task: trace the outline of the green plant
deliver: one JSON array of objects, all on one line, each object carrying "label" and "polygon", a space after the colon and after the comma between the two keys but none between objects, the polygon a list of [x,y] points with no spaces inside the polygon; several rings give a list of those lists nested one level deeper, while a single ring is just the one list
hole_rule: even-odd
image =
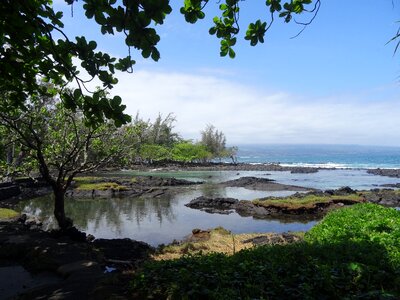
[{"label": "green plant", "polygon": [[[282,246],[263,246],[240,251],[231,256],[215,253],[206,255],[186,256],[176,260],[149,262],[132,280],[132,291],[142,298],[163,299],[367,299],[398,299],[400,295],[400,264],[396,257],[399,247],[395,248],[399,240],[395,227],[398,226],[400,212],[370,204],[360,204],[349,208],[332,212],[306,236],[306,241]],[[340,233],[342,224],[353,233],[347,235]]]},{"label": "green plant", "polygon": [[323,244],[327,243],[360,242],[365,242],[382,246],[387,252],[391,261],[395,265],[400,266],[400,211],[390,208],[386,208],[382,206],[370,203],[356,204],[350,208],[345,208],[340,210],[335,213],[329,214],[316,226],[306,233],[305,240],[314,244],[318,243]]}]

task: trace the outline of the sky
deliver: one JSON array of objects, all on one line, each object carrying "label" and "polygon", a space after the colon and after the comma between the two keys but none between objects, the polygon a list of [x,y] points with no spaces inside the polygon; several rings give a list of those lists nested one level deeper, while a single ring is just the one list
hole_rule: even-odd
[{"label": "sky", "polygon": [[[138,112],[145,119],[154,119],[160,113],[165,116],[172,112],[176,118],[175,129],[183,138],[196,140],[200,138],[200,131],[210,124],[224,132],[230,145],[253,144],[345,144],[400,146],[400,52],[394,55],[395,43],[386,43],[398,32],[400,16],[400,1],[384,0],[323,0],[318,14],[313,22],[298,37],[292,38],[303,28],[295,24],[285,24],[280,20],[276,20],[266,36],[265,43],[252,48],[243,38],[248,23],[259,18],[270,20],[263,1],[242,1],[240,19],[242,33],[238,36],[235,59],[219,57],[219,41],[208,33],[213,17],[218,14],[218,1],[210,1],[205,10],[206,18],[193,25],[186,23],[178,10],[183,0],[172,0],[173,11],[164,24],[155,26],[161,37],[158,49],[162,55],[158,63],[141,58],[140,53],[133,51],[133,57],[136,61],[133,74],[116,74],[120,82],[110,93],[122,96],[128,114],[134,115]],[[75,3],[73,17],[69,7],[60,0],[54,2],[55,9],[64,11],[65,32],[70,36],[83,35],[98,42],[98,49],[117,57],[127,56],[128,51],[122,35],[102,36],[97,25],[87,21],[80,7],[81,1]]]}]

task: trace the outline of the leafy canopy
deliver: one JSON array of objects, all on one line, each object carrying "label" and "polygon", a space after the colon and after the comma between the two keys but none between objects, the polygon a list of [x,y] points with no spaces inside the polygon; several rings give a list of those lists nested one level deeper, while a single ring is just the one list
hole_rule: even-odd
[{"label": "leafy canopy", "polygon": [[[0,4],[0,43],[0,93],[8,93],[8,100],[0,103],[1,109],[5,111],[17,107],[24,109],[30,97],[46,93],[38,82],[43,79],[63,88],[74,81],[77,88],[71,93],[64,89],[60,90],[60,96],[66,108],[74,111],[81,110],[92,126],[104,122],[104,119],[112,119],[118,127],[130,121],[130,117],[123,112],[125,108],[119,96],[109,97],[104,93],[104,89],[111,89],[118,83],[115,71],[132,72],[132,67],[135,63],[131,55],[131,47],[139,51],[142,57],[159,61],[160,53],[157,47],[160,37],[156,30],[156,25],[161,25],[172,10],[168,0],[74,0],[65,0],[66,4],[73,6],[77,2],[82,4],[87,18],[93,20],[99,27],[100,32],[105,35],[120,32],[124,34],[128,53],[126,57],[118,59],[98,50],[96,41],[87,41],[85,36],[70,37],[64,32],[63,13],[54,10],[51,0],[2,0]],[[309,12],[315,13],[320,4],[319,0],[314,1],[315,5],[310,10],[311,0],[291,0],[284,3],[279,0],[266,0],[265,5],[271,16],[271,22],[257,20],[249,25],[244,38],[253,46],[264,41],[264,35],[273,22],[275,15],[290,23],[294,14]],[[239,29],[238,18],[240,9],[238,0],[225,0],[218,3],[222,15],[214,17],[210,33],[221,40],[221,56],[235,57],[234,47]],[[205,17],[204,9],[209,0],[184,0],[180,11],[190,24]],[[96,79],[101,82],[102,91],[90,91],[85,85],[88,81],[79,76],[77,60],[81,68],[91,76],[91,80]]]}]

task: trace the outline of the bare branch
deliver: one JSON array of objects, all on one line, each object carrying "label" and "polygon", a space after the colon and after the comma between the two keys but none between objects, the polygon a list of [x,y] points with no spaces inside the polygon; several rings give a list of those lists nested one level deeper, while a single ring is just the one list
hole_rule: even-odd
[{"label": "bare branch", "polygon": [[320,0],[317,0],[313,9],[309,11],[308,10],[304,10],[308,12],[314,13],[311,19],[307,22],[299,22],[295,20],[294,21],[295,23],[299,25],[303,25],[304,27],[294,36],[290,38],[292,39],[297,38],[307,27],[309,25],[314,21],[318,13],[321,6],[321,4]]}]

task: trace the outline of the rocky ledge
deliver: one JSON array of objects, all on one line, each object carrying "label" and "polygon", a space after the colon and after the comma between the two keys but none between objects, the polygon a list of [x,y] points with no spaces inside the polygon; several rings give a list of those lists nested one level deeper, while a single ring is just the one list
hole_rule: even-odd
[{"label": "rocky ledge", "polygon": [[316,191],[305,193],[297,193],[291,196],[282,198],[268,197],[252,201],[229,198],[209,198],[201,196],[184,205],[191,208],[201,210],[209,213],[228,214],[235,212],[244,217],[252,216],[256,218],[272,218],[316,219],[321,217],[329,211],[333,209],[362,202],[370,202],[392,207],[400,207],[400,191],[389,189],[375,189],[368,191],[360,191],[354,190],[348,187],[344,187],[336,190]]},{"label": "rocky ledge", "polygon": [[[86,241],[81,242],[75,241],[67,236],[42,231],[38,229],[31,229],[21,222],[11,221],[0,221],[0,275],[6,275],[0,283],[0,294],[11,298],[28,299],[127,299],[129,277],[127,273],[131,272],[154,252],[153,248],[146,244],[128,239],[97,239],[92,242]],[[8,282],[6,278],[14,278],[14,282]]]},{"label": "rocky ledge", "polygon": [[205,163],[189,163],[167,162],[158,162],[151,165],[133,165],[129,167],[134,170],[148,171],[149,169],[166,170],[164,171],[173,170],[175,171],[180,170],[187,170],[210,171],[288,171],[292,173],[315,173],[322,169],[336,169],[334,168],[322,168],[310,167],[288,166],[283,166],[278,163],[262,163],[258,164],[240,163],[219,163],[215,162]]},{"label": "rocky ledge", "polygon": [[[230,198],[209,198],[201,196],[187,203],[186,206],[194,209],[198,209],[209,213],[228,214],[234,212],[246,217],[251,216],[257,218],[289,218],[310,219],[319,218],[332,209],[366,201],[366,197],[362,194],[347,187],[336,190],[317,191],[306,193],[297,193],[290,197],[278,198],[269,197],[255,201],[241,200]],[[313,198],[307,202],[303,199],[309,199]]]},{"label": "rocky ledge", "polygon": [[390,177],[396,178],[400,178],[400,169],[382,169],[378,168],[376,169],[371,169],[367,170],[367,173],[375,175],[385,176]]},{"label": "rocky ledge", "polygon": [[365,197],[366,201],[391,207],[400,207],[400,191],[391,189],[373,189],[373,190],[366,192],[362,192],[363,196]]},{"label": "rocky ledge", "polygon": [[144,195],[154,197],[158,197],[164,195],[165,193],[172,192],[172,187],[181,187],[193,185],[202,184],[202,182],[195,182],[181,179],[156,177],[152,176],[138,176],[130,179],[116,178],[108,178],[100,177],[97,179],[90,180],[89,185],[81,186],[75,182],[71,188],[66,193],[66,197],[79,197],[83,198],[106,197],[135,197]]},{"label": "rocky ledge", "polygon": [[185,205],[185,206],[195,209],[198,209],[209,213],[228,214],[234,212],[239,202],[239,200],[232,198],[210,198],[202,196],[194,199]]},{"label": "rocky ledge", "polygon": [[291,185],[287,185],[278,183],[274,180],[266,178],[250,177],[241,177],[241,178],[220,183],[220,185],[230,187],[243,187],[249,189],[265,191],[310,191],[314,190],[314,189]]},{"label": "rocky ledge", "polygon": [[0,183],[0,200],[2,204],[2,207],[12,207],[18,202],[23,199],[28,199],[45,195],[51,192],[51,188],[43,179],[39,178],[35,180],[31,178],[25,178],[21,179],[17,179],[11,182]]}]

